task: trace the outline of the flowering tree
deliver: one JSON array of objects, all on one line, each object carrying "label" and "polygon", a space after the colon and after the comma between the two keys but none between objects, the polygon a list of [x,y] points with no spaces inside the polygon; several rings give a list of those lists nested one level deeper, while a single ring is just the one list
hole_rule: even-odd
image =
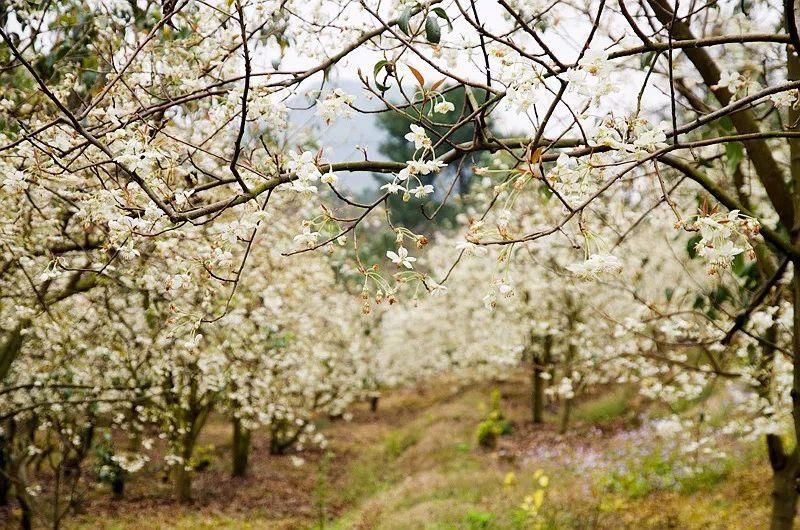
[{"label": "flowering tree", "polygon": [[[19,374],[42,376],[48,362],[23,352],[42,341],[45,360],[63,349],[56,339],[77,322],[85,329],[111,321],[128,330],[132,344],[156,344],[143,372],[102,387],[120,393],[167,387],[149,397],[177,436],[190,443],[199,422],[218,398],[241,411],[257,392],[248,381],[248,358],[237,358],[240,348],[275,351],[261,314],[248,302],[247,270],[264,272],[256,258],[264,246],[289,255],[324,249],[359,278],[365,312],[378,300],[411,299],[452,287],[468,254],[487,254],[494,261],[484,305],[493,309],[514,293],[536,297],[537,317],[522,331],[548,334],[560,313],[578,334],[559,357],[568,367],[557,388],[566,400],[599,364],[613,364],[604,378],[628,368],[651,396],[666,399],[695,394],[716,378],[736,379],[748,385],[733,419],[752,435],[765,435],[774,476],[772,528],[791,528],[796,511],[800,448],[785,449],[782,438],[785,423],[800,440],[800,252],[797,246],[800,169],[797,33],[792,2],[672,4],[664,0],[563,2],[466,0],[382,3],[363,0],[193,2],[182,0],[157,4],[106,2],[6,3],[0,13],[1,100],[0,291],[0,376],[7,388],[26,387]],[[414,151],[406,162],[380,161],[365,150],[359,159],[341,160],[296,132],[287,119],[289,108],[306,97],[326,122],[391,109],[413,121],[405,138]],[[338,413],[369,372],[334,338],[316,347],[306,344],[298,357],[312,360],[301,373],[318,382],[333,374],[353,382],[343,396],[327,387],[286,382],[281,398],[267,398],[274,409],[321,407]],[[487,183],[466,209],[462,236],[447,268],[426,267],[423,249],[433,237],[440,208],[426,208],[426,200],[455,201],[455,185],[468,164]],[[365,200],[355,200],[343,187],[343,174],[366,171],[387,174],[387,182]],[[385,205],[394,196],[422,211],[432,226],[429,234],[395,224]],[[237,346],[203,328],[225,320],[254,324],[257,341]],[[397,244],[380,263],[361,260],[360,242],[383,226]],[[578,286],[540,297],[531,262],[539,254],[552,277]],[[604,321],[583,315],[583,296],[616,302],[622,286],[639,309],[603,304]],[[70,353],[58,365],[76,372],[58,384],[96,386],[84,378],[87,359]],[[688,239],[689,257],[656,252],[655,233]],[[348,94],[327,85],[332,76],[358,75],[363,94]],[[111,367],[125,363],[111,336],[86,341],[86,348],[108,347]],[[599,351],[597,337],[638,337],[627,350]],[[578,281],[611,282],[624,278],[615,288],[581,291]],[[38,403],[32,391],[4,419]],[[269,369],[298,372],[296,361],[283,359]],[[303,414],[275,414],[274,418],[305,424]],[[467,306],[463,318],[511,320],[512,316],[480,317]],[[466,141],[452,139],[467,123],[475,133]],[[465,93],[459,109],[447,97],[455,88]],[[488,118],[514,132],[507,136],[487,127]],[[328,313],[338,298],[319,297],[323,310]],[[135,403],[139,396],[90,397]],[[628,247],[624,243],[640,231],[648,235]],[[260,228],[278,228],[257,243]],[[438,175],[446,165],[456,166],[448,178]],[[668,275],[660,262],[663,258],[674,262]],[[702,359],[681,352],[690,346]]]}]

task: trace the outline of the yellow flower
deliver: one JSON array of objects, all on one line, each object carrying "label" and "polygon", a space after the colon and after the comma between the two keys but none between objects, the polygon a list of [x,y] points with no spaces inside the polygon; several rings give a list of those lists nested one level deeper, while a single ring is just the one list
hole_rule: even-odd
[{"label": "yellow flower", "polygon": [[544,493],[545,493],[543,489],[539,489],[534,492],[533,497],[533,504],[536,511],[542,506],[544,499]]}]

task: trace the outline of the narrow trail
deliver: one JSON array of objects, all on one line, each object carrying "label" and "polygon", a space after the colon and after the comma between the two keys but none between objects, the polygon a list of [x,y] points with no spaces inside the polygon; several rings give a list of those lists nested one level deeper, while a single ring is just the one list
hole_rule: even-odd
[{"label": "narrow trail", "polygon": [[[759,528],[769,511],[760,464],[741,466],[692,493],[669,491],[638,492],[636,483],[626,484],[625,494],[609,492],[602,485],[611,471],[641,464],[630,451],[647,450],[646,433],[625,416],[626,407],[605,396],[578,408],[573,428],[565,435],[558,435],[555,411],[550,412],[546,425],[534,426],[528,423],[527,388],[522,378],[510,382],[459,387],[446,383],[424,388],[386,393],[374,414],[365,403],[352,408],[352,419],[321,422],[329,444],[325,451],[318,448],[287,456],[269,456],[265,434],[254,434],[250,475],[236,480],[227,473],[231,426],[220,418],[212,418],[200,445],[213,444],[215,457],[210,468],[194,477],[195,502],[186,506],[172,502],[169,486],[144,475],[131,483],[124,500],[112,501],[105,491],[88,492],[84,511],[95,515],[75,518],[66,527],[122,529],[146,528],[363,529],[418,529],[531,528],[533,522],[520,514],[520,503],[537,489],[537,470],[549,476],[542,509],[543,528]],[[475,428],[486,414],[491,389],[501,388],[503,413],[515,424],[512,435],[500,438],[496,450],[482,450],[475,441]]]}]

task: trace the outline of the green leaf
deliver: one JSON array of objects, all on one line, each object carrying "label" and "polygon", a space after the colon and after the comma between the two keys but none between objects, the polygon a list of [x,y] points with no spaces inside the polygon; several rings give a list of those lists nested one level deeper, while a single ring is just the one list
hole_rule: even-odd
[{"label": "green leaf", "polygon": [[712,292],[712,301],[715,306],[717,306],[732,298],[732,294],[728,288],[724,285],[720,285],[719,287]]},{"label": "green leaf", "polygon": [[736,169],[745,156],[743,143],[739,142],[729,142],[725,144],[726,158],[728,170],[732,172]]},{"label": "green leaf", "polygon": [[706,305],[705,300],[705,298],[701,295],[697,295],[693,304],[693,309],[701,309]]},{"label": "green leaf", "polygon": [[407,35],[410,35],[409,23],[412,12],[410,6],[403,11],[398,19],[398,26],[403,33]]},{"label": "green leaf", "polygon": [[542,183],[538,188],[538,192],[540,196],[543,200],[544,202],[548,202],[552,196],[554,194],[553,193],[550,188],[546,185]]},{"label": "green leaf", "polygon": [[731,265],[731,270],[737,275],[741,277],[746,274],[746,263],[744,257],[744,253],[738,253],[733,259]]},{"label": "green leaf", "polygon": [[437,17],[430,15],[426,18],[425,28],[426,38],[430,43],[437,44],[441,41],[441,29],[438,22]]},{"label": "green leaf", "polygon": [[377,77],[381,70],[391,62],[387,60],[382,60],[375,64],[373,72],[374,77],[378,78]]},{"label": "green leaf", "polygon": [[388,91],[390,87],[379,82],[378,77],[379,73],[385,68],[387,68],[387,75],[385,80],[388,79],[388,67],[392,65],[392,62],[387,60],[382,60],[375,64],[373,71],[376,86],[382,93]]},{"label": "green leaf", "polygon": [[723,131],[730,132],[728,133],[733,133],[734,131],[734,127],[732,122],[729,116],[723,116],[719,121],[719,125],[722,127]]},{"label": "green leaf", "polygon": [[649,52],[640,56],[640,65],[642,69],[643,69],[649,66],[652,62],[655,56],[655,52]]},{"label": "green leaf", "polygon": [[697,255],[696,244],[703,238],[699,234],[694,236],[687,241],[687,245],[686,247],[688,255],[689,255],[690,259],[694,259]]},{"label": "green leaf", "polygon": [[447,23],[448,24],[448,28],[452,31],[453,30],[453,26],[451,21],[449,17],[443,8],[439,7],[437,7],[432,10],[433,14],[434,13],[440,18],[444,19]]}]

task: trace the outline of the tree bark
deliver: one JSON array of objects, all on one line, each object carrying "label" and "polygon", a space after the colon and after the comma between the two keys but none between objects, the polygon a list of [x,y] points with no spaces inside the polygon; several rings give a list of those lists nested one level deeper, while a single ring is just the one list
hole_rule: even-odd
[{"label": "tree bark", "polygon": [[244,477],[247,473],[249,461],[250,443],[251,435],[250,431],[243,427],[240,418],[234,418],[233,422],[232,475],[235,477]]},{"label": "tree bark", "polygon": [[571,414],[573,398],[568,398],[570,399],[565,399],[562,408],[561,420],[559,430],[559,434],[565,434],[568,430]]},{"label": "tree bark", "polygon": [[0,438],[0,509],[9,505],[9,494],[11,489],[10,470],[10,457],[9,453],[10,441],[8,437],[3,434]]},{"label": "tree bark", "polygon": [[543,341],[543,352],[539,355],[532,354],[531,360],[532,364],[531,381],[532,385],[531,392],[531,401],[532,423],[537,424],[543,423],[544,396],[545,382],[542,376],[545,372],[545,367],[549,362],[552,345],[552,335],[546,335]]},{"label": "tree bark", "polygon": [[800,438],[800,261],[796,260],[793,263],[794,269],[792,281],[793,323],[793,383],[791,392],[793,425],[794,429],[795,446],[789,455],[785,452],[781,438],[776,434],[767,434],[767,446],[769,459],[773,472],[773,480],[772,497],[773,501],[770,530],[789,530],[793,528],[797,507],[800,469],[797,442]]},{"label": "tree bark", "polygon": [[271,455],[284,455],[297,441],[305,428],[305,424],[296,426],[295,432],[290,432],[291,424],[284,421],[280,421],[271,427],[271,433],[269,451]]},{"label": "tree bark", "polygon": [[772,496],[772,508],[770,524],[770,530],[791,530],[795,519],[798,497],[797,487],[798,483],[798,454],[796,449],[787,455],[784,450],[781,438],[776,434],[768,434],[766,438],[769,460],[773,471]]},{"label": "tree bark", "polygon": [[[773,472],[772,500],[773,500],[770,526],[771,530],[789,530],[793,528],[797,510],[800,469],[800,456],[797,445],[800,441],[800,260],[793,260],[792,292],[793,312],[793,383],[791,392],[795,445],[790,454],[786,454],[780,437],[776,434],[767,435],[767,446],[769,459]],[[789,140],[791,174],[794,191],[793,200],[796,213],[800,194],[797,187],[800,182],[800,144],[795,140]],[[800,80],[800,60],[791,45],[787,49],[787,67],[789,80]],[[796,127],[800,114],[793,108],[789,108],[790,129]],[[792,243],[798,242],[796,234]]]},{"label": "tree bark", "polygon": [[17,500],[21,510],[20,529],[23,530],[32,530],[32,511],[30,505],[27,500],[24,494],[17,494]]},{"label": "tree bark", "polygon": [[[568,328],[569,332],[566,338],[569,342],[564,367],[564,375],[571,379],[573,387],[573,397],[567,398],[563,401],[560,426],[559,431],[560,434],[565,434],[569,426],[574,396],[577,391],[576,388],[577,381],[573,380],[572,365],[577,353],[577,347],[573,342],[571,336],[575,330],[578,322],[578,315],[577,310],[573,309],[569,312],[568,321]],[[569,308],[573,308],[573,301],[572,297],[567,297],[567,304]]]},{"label": "tree bark", "polygon": [[173,477],[176,497],[179,502],[183,503],[187,503],[192,500],[191,487],[191,472],[186,468],[188,462],[175,464],[173,467]]},{"label": "tree bark", "polygon": [[125,479],[121,477],[115,477],[111,483],[111,487],[112,493],[114,499],[119,500],[123,498],[124,496]]},{"label": "tree bark", "polygon": [[192,501],[191,482],[192,482],[191,475],[192,471],[188,468],[192,458],[197,437],[200,428],[197,424],[197,418],[189,422],[190,429],[183,435],[181,453],[182,461],[174,465],[172,471],[176,497],[179,502],[186,503]]},{"label": "tree bark", "polygon": [[542,372],[541,368],[535,366],[531,374],[532,385],[531,398],[532,424],[539,424],[543,423],[543,409],[544,387],[543,380],[541,376]]},{"label": "tree bark", "polygon": [[770,530],[792,530],[797,506],[796,475],[796,469],[793,467],[782,471],[774,471],[773,475],[772,508],[770,526]]},{"label": "tree bark", "polygon": [[[800,141],[796,138],[787,138],[790,150],[790,160],[791,186],[793,194],[795,213],[800,207]],[[791,44],[787,48],[787,80],[792,81],[800,80],[800,58]],[[789,130],[797,131],[800,118],[800,110],[791,105],[787,110],[789,119],[785,127]],[[798,223],[800,220],[795,219],[794,231],[798,230]]]}]

